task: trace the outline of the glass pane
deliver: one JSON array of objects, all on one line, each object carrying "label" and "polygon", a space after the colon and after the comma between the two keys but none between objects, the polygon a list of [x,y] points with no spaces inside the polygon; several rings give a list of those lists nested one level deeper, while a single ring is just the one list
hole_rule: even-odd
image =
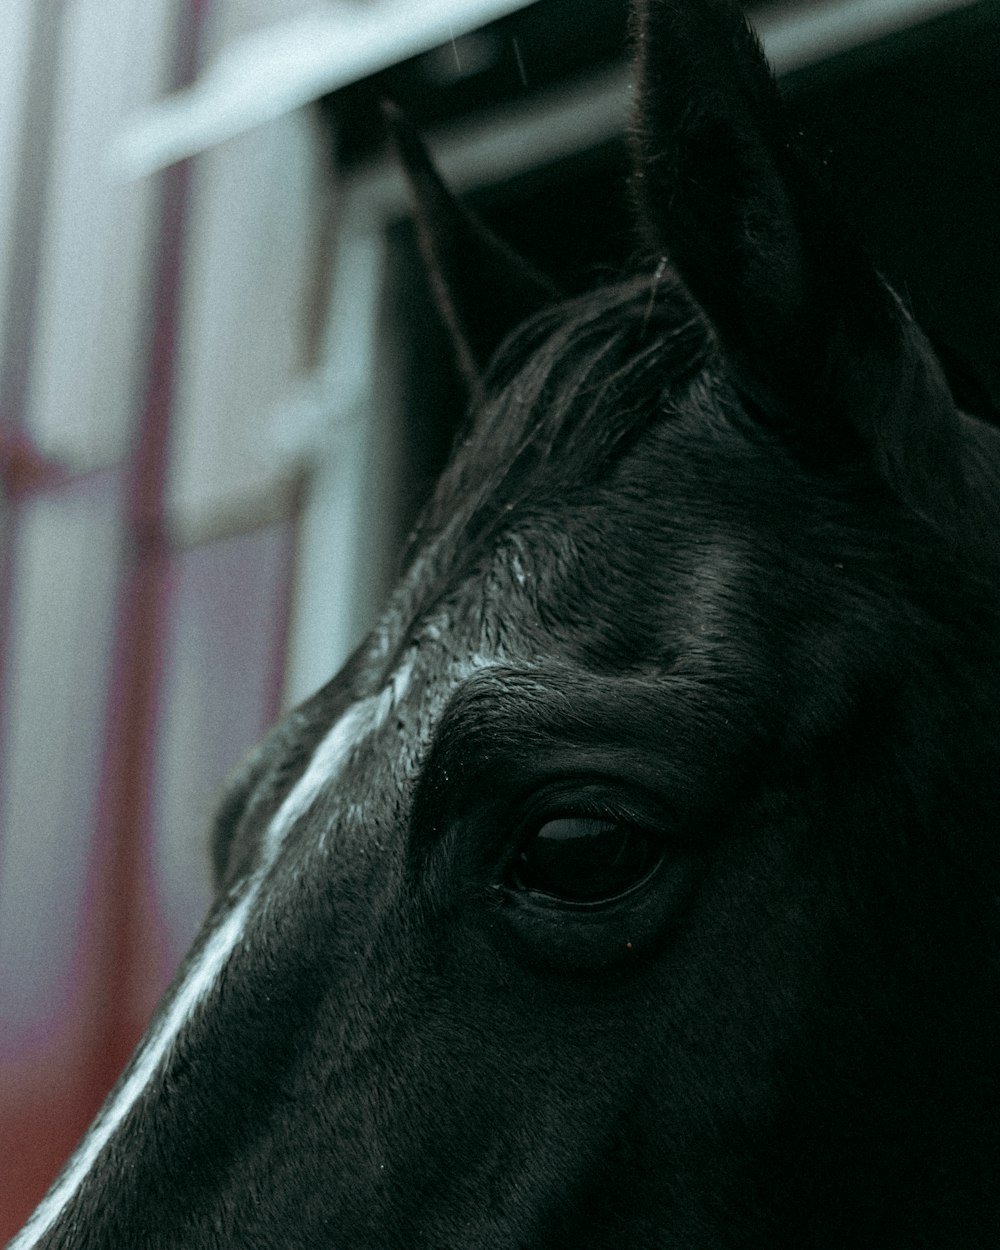
[{"label": "glass pane", "polygon": [[22,504],[15,538],[14,577],[0,795],[0,1061],[53,1038],[63,1026],[74,988],[74,953],[79,939],[98,802],[106,698],[114,633],[114,612],[120,551],[119,486],[117,476],[103,472],[56,493],[37,496]]},{"label": "glass pane", "polygon": [[31,382],[26,423],[36,443],[47,454],[79,470],[114,461],[124,452],[130,431],[140,353],[144,347],[152,231],[155,224],[158,183],[148,180],[129,182],[109,175],[108,152],[126,116],[162,92],[168,83],[172,48],[172,6],[165,0],[134,4],[132,0],[78,0],[65,6],[61,51],[54,82],[46,85],[56,94],[48,193],[40,256],[36,336],[31,353]]},{"label": "glass pane", "polygon": [[10,289],[10,267],[15,254],[14,245],[17,195],[19,191],[19,179],[11,174],[22,156],[21,147],[25,111],[31,106],[28,89],[31,26],[35,0],[6,0],[0,7],[0,47],[3,51],[3,71],[0,75],[0,168],[5,172],[0,181],[0,344],[5,343],[7,319],[23,313],[22,292],[15,294]]},{"label": "glass pane", "polygon": [[221,540],[177,554],[174,559],[171,592],[171,620],[167,641],[153,804],[154,858],[162,925],[167,935],[170,959],[176,963],[187,948],[210,899],[208,827],[223,778],[261,736],[276,715],[281,678],[293,539],[293,526],[284,524]]},{"label": "glass pane", "polygon": [[322,154],[308,116],[295,112],[203,153],[192,168],[190,225],[187,236],[168,505],[188,533],[216,523],[217,516],[238,512],[288,474],[292,465],[270,428],[303,366],[303,328],[316,264],[317,181]]}]

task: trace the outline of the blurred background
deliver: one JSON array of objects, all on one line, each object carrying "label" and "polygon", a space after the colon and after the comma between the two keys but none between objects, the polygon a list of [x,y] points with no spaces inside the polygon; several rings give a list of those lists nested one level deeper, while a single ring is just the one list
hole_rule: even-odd
[{"label": "blurred background", "polygon": [[[205,834],[221,780],[278,715],[328,678],[364,632],[393,578],[399,548],[444,459],[464,401],[421,274],[402,184],[385,152],[377,101],[393,98],[427,134],[446,174],[492,223],[571,291],[625,262],[634,248],[623,189],[628,101],[625,4],[620,0],[4,0],[0,8],[0,1243],[37,1201],[115,1079],[194,932],[211,896]],[[954,350],[955,387],[972,409],[998,393],[1000,7],[995,0],[792,0],[751,7],[803,131],[873,252],[933,333]]]}]

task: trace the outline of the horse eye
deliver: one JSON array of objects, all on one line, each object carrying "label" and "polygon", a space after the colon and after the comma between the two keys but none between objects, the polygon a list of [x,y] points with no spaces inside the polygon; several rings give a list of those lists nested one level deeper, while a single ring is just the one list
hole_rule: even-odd
[{"label": "horse eye", "polygon": [[663,840],[640,828],[608,819],[564,817],[547,821],[522,848],[512,873],[514,887],[542,894],[572,903],[596,903],[610,900],[626,892],[643,880],[662,858]]}]

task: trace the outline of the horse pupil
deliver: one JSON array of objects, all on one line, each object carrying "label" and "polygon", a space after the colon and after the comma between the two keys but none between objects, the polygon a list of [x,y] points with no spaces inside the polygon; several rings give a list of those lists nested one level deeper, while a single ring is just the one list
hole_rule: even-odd
[{"label": "horse pupil", "polygon": [[572,902],[595,902],[613,898],[627,890],[644,876],[652,865],[651,837],[640,829],[613,821],[578,817],[565,817],[546,822],[522,850],[516,868],[516,884],[522,888]]}]

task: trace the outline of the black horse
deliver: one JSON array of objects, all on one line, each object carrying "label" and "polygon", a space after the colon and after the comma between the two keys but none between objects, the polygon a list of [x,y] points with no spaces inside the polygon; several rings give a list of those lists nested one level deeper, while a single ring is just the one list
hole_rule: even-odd
[{"label": "black horse", "polygon": [[405,122],[391,121],[413,183],[434,286],[475,395],[468,427],[417,533],[407,570],[377,629],[330,684],[276,728],[228,789],[213,832],[218,899],[134,1061],[56,1186],[13,1246],[66,1250],[654,1248],[664,1250],[996,1247],[1000,1242],[1000,839],[1000,434],[959,410],[930,344],[839,223],[787,124],[761,50],[732,0],[641,0],[634,15],[639,80],[633,191],[647,259],[615,284],[567,302],[449,197]]}]

